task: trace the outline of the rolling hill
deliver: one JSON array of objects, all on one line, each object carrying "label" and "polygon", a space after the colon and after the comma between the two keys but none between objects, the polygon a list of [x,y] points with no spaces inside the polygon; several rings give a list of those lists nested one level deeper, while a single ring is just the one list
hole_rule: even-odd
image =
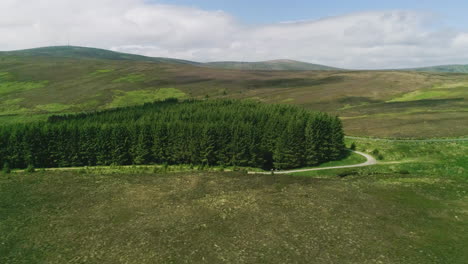
[{"label": "rolling hill", "polygon": [[272,61],[254,62],[237,62],[233,61],[221,62],[215,62],[207,63],[203,64],[203,66],[215,68],[231,69],[244,70],[257,70],[294,71],[303,71],[308,70],[312,71],[321,70],[340,70],[340,69],[322,65],[303,62],[292,60],[270,60]]},{"label": "rolling hill", "polygon": [[424,72],[436,72],[455,73],[468,73],[468,65],[442,65],[438,66],[424,67],[420,68],[408,69],[408,70]]},{"label": "rolling hill", "polygon": [[171,63],[188,64],[197,65],[200,63],[185,60],[157,57],[150,57],[125,53],[116,52],[108,50],[94,48],[70,46],[54,46],[52,47],[46,47],[22,50],[14,51],[0,52],[0,56],[25,57],[39,57],[60,58],[83,59],[95,59],[118,60],[123,60],[147,62],[158,62]]},{"label": "rolling hill", "polygon": [[340,115],[345,125],[347,135],[390,137],[451,137],[468,135],[468,74],[392,71],[246,71],[201,67],[196,63],[178,60],[151,58],[96,49],[69,47],[54,47],[41,49],[0,53],[0,123],[36,120],[42,119],[53,113],[59,113],[89,111],[141,104],[172,97],[181,98],[221,98],[250,99],[268,103],[297,104],[309,109],[319,110]]}]

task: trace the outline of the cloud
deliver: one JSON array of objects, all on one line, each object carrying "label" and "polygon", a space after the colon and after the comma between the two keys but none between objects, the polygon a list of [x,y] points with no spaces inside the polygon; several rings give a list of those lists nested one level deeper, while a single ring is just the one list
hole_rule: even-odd
[{"label": "cloud", "polygon": [[397,10],[356,13],[316,20],[279,23],[259,26],[245,25],[236,18],[222,11],[208,11],[190,7],[149,3],[143,0],[1,0],[0,8],[0,50],[11,50],[34,47],[66,44],[70,40],[72,45],[90,46],[152,56],[172,57],[200,61],[231,60],[256,61],[282,58],[299,60],[347,68],[381,68],[412,67],[436,64],[468,63],[468,32],[461,32],[443,27],[437,15],[429,13]]}]

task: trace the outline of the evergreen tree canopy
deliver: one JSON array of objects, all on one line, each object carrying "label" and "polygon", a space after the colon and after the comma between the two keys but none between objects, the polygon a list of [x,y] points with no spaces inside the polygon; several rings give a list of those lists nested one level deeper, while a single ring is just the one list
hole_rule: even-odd
[{"label": "evergreen tree canopy", "polygon": [[273,168],[284,169],[312,165],[340,158],[344,149],[344,138],[342,125],[339,119],[323,113],[315,113],[295,106],[279,105],[271,105],[248,101],[224,100],[186,101],[182,102],[172,99],[138,106],[88,113],[51,116],[47,122],[0,126],[0,164],[8,163],[11,168],[24,168],[28,166],[43,167],[89,166],[98,165],[165,164],[178,164],[234,166],[248,166],[268,169]]}]

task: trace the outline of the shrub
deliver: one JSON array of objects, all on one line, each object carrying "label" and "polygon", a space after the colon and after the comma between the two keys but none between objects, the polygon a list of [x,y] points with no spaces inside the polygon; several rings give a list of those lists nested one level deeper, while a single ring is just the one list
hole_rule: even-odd
[{"label": "shrub", "polygon": [[384,160],[384,156],[382,154],[378,154],[377,157],[378,160]]},{"label": "shrub", "polygon": [[371,154],[376,155],[376,156],[380,154],[380,153],[378,149],[374,149],[371,153]]},{"label": "shrub", "polygon": [[35,172],[35,168],[34,165],[31,164],[29,165],[28,166],[25,171],[25,172],[30,173],[34,173]]},{"label": "shrub", "polygon": [[3,166],[2,172],[6,174],[7,174],[11,173],[11,169],[8,162],[5,162]]},{"label": "shrub", "polygon": [[399,174],[406,175],[410,174],[410,172],[409,171],[405,169],[401,169],[399,172]]},{"label": "shrub", "polygon": [[357,171],[349,170],[345,170],[347,171],[343,171],[339,173],[338,172],[338,176],[342,178],[349,176],[357,175],[358,173]]},{"label": "shrub", "polygon": [[356,144],[353,142],[350,147],[351,150],[355,151],[356,149]]}]

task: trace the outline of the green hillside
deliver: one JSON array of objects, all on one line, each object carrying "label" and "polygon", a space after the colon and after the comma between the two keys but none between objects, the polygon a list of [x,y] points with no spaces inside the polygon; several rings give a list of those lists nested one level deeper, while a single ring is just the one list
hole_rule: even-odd
[{"label": "green hillside", "polygon": [[132,54],[116,52],[103,49],[72,46],[53,46],[51,47],[45,47],[22,50],[14,51],[0,52],[0,56],[27,57],[71,58],[74,59],[94,59],[117,60],[125,60],[147,62],[168,63],[187,64],[215,68],[227,69],[250,70],[273,70],[277,71],[284,70],[289,70],[293,71],[300,70],[339,70],[337,68],[291,60],[276,60],[260,62],[218,62],[202,63],[191,61],[168,58],[156,57],[151,57]]},{"label": "green hillside", "polygon": [[216,68],[230,69],[247,70],[257,70],[294,71],[304,71],[308,70],[312,71],[319,70],[338,70],[340,69],[322,65],[307,63],[298,61],[290,60],[270,60],[272,61],[254,62],[234,62],[236,61],[217,62],[205,63],[204,66]]},{"label": "green hillside", "polygon": [[118,60],[124,60],[152,62],[177,63],[184,64],[199,64],[199,63],[190,61],[167,58],[154,57],[150,57],[138,55],[116,52],[108,50],[94,48],[70,46],[55,46],[51,47],[47,47],[5,52],[0,52],[0,56],[27,57],[43,57],[62,58],[85,59],[95,59]]},{"label": "green hillside", "polygon": [[297,104],[306,108],[340,115],[345,124],[345,131],[348,135],[390,137],[452,137],[468,135],[468,78],[468,74],[391,71],[243,71],[228,69],[216,69],[171,61],[152,61],[143,57],[85,48],[65,47],[0,53],[0,122],[5,123],[43,119],[54,113],[92,111],[139,104],[170,98],[216,98],[251,99],[269,103]]}]

